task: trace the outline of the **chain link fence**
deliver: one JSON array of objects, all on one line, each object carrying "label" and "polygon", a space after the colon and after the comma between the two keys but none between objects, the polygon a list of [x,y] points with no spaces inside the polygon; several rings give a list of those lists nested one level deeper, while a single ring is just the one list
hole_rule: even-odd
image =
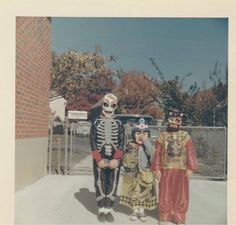
[{"label": "chain link fence", "polygon": [[90,174],[92,170],[92,165],[84,166],[86,165],[80,165],[81,161],[87,157],[91,153],[90,146],[89,134],[90,130],[90,123],[69,123],[68,119],[66,122],[56,126],[52,117],[49,122],[50,125],[49,128],[48,157],[48,174],[60,174],[64,175],[77,174]]},{"label": "chain link fence", "polygon": [[196,150],[197,160],[198,158],[199,168],[196,172],[196,176],[201,176],[208,177],[214,179],[226,179],[227,175],[227,129],[224,127],[185,127],[184,129],[189,132],[189,133],[192,138]]},{"label": "chain link fence", "polygon": [[[48,174],[61,174],[65,175],[80,174],[92,174],[92,163],[83,162],[89,156],[91,151],[90,146],[89,133],[90,127],[89,123],[69,123],[68,120],[64,124],[53,126],[54,122],[52,117],[50,120],[48,152]],[[182,129],[187,131],[192,138],[198,160],[199,168],[195,173],[194,177],[216,179],[227,179],[227,129],[224,127],[182,127]],[[150,126],[151,132],[151,140],[154,144],[161,131],[165,130],[167,128],[160,126]],[[131,131],[132,127],[128,126],[125,126],[126,134],[126,143],[131,137]]]}]

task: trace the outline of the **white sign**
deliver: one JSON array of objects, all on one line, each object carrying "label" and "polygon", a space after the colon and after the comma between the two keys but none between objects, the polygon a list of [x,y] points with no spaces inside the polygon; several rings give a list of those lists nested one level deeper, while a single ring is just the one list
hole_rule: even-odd
[{"label": "white sign", "polygon": [[71,119],[82,119],[87,120],[88,116],[88,112],[86,111],[68,111],[68,118]]},{"label": "white sign", "polygon": [[54,113],[54,118],[59,117],[63,122],[65,119],[65,109],[66,101],[63,97],[59,96],[51,98],[49,100],[49,106],[51,110],[52,113]]}]

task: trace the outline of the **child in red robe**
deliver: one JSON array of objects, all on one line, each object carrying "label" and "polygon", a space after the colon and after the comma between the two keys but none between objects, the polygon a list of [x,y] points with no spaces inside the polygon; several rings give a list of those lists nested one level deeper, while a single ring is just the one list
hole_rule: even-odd
[{"label": "child in red robe", "polygon": [[181,127],[183,113],[176,109],[168,111],[168,126],[166,131],[162,132],[156,142],[156,150],[154,158],[152,162],[151,168],[159,181],[159,225],[165,225],[167,221],[171,221],[177,224],[184,224],[186,220],[186,216],[189,200],[189,179],[191,178],[192,174],[197,168],[197,161],[193,144],[191,138],[187,132],[180,130],[180,125]]}]

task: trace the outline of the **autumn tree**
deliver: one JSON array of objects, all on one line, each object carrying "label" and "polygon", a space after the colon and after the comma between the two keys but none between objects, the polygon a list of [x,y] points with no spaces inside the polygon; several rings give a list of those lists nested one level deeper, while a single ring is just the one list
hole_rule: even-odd
[{"label": "autumn tree", "polygon": [[190,106],[193,110],[191,119],[191,123],[196,126],[212,126],[213,124],[213,113],[212,109],[215,105],[216,104],[216,100],[214,95],[211,89],[206,89],[204,90],[199,90],[191,99],[191,105],[193,106]]},{"label": "autumn tree", "polygon": [[190,125],[213,126],[227,126],[227,78],[227,67],[225,73],[226,77],[221,74],[221,69],[218,63],[216,63],[212,71],[209,72],[209,78],[212,83],[212,86],[208,88],[204,87],[203,89],[199,90],[189,99],[188,106],[188,110],[191,111],[191,117]]},{"label": "autumn tree", "polygon": [[114,57],[110,56],[108,57],[101,54],[101,46],[96,46],[95,52],[85,52],[81,53],[74,50],[70,50],[64,53],[60,54],[53,53],[52,56],[51,88],[51,92],[53,95],[58,94],[64,97],[68,102],[69,108],[80,110],[88,110],[91,106],[93,104],[106,93],[112,90],[115,84],[114,80],[118,73],[118,71],[111,70],[108,66],[108,62],[114,61]]},{"label": "autumn tree", "polygon": [[156,103],[156,99],[158,99],[160,92],[157,86],[155,86],[153,81],[148,74],[138,71],[130,71],[125,73],[124,73],[119,84],[114,91],[119,98],[120,110],[124,113],[147,114],[154,116],[156,118],[162,117],[162,111]]},{"label": "autumn tree", "polygon": [[222,64],[216,62],[213,69],[209,73],[209,78],[213,85],[209,88],[204,88],[201,90],[197,83],[192,84],[188,90],[184,90],[184,81],[193,73],[188,73],[182,76],[176,76],[175,79],[170,80],[166,79],[167,76],[161,71],[160,67],[156,62],[154,58],[150,58],[151,63],[155,68],[157,72],[157,76],[159,77],[158,83],[156,79],[156,84],[160,89],[160,96],[159,104],[165,112],[172,107],[176,107],[182,109],[185,113],[185,125],[191,125],[214,126],[227,126],[227,84],[228,70],[226,66],[225,71],[222,75]]},{"label": "autumn tree", "polygon": [[192,98],[193,95],[198,92],[198,89],[197,84],[193,84],[188,90],[185,90],[184,87],[183,82],[178,78],[180,77],[176,76],[175,79],[169,80],[156,80],[155,84],[159,87],[160,93],[159,97],[156,101],[166,115],[167,111],[172,108],[177,108],[183,111],[185,116],[183,122],[185,123],[182,125],[192,125],[192,118],[194,109],[191,104]]},{"label": "autumn tree", "polygon": [[174,79],[167,79],[167,75],[166,74],[162,72],[159,65],[158,65],[153,57],[149,58],[149,59],[156,70],[157,72],[157,77],[160,79],[155,79],[154,82],[155,86],[159,87],[160,93],[159,97],[160,98],[156,99],[157,104],[162,108],[165,114],[166,114],[169,109],[172,108],[178,108],[183,111],[185,112],[184,126],[185,125],[190,125],[192,121],[192,113],[194,109],[191,105],[191,98],[198,92],[199,88],[196,82],[190,86],[190,87],[187,91],[184,87],[184,83],[187,78],[193,74],[190,72],[185,74],[181,76],[177,76],[176,75]]},{"label": "autumn tree", "polygon": [[224,71],[222,75],[222,65],[217,62],[216,62],[213,70],[209,72],[209,76],[212,83],[213,83],[213,87],[211,89],[215,97],[216,102],[212,109],[213,113],[213,125],[216,126],[227,126],[227,122],[228,102],[228,75],[228,67],[226,66]]}]

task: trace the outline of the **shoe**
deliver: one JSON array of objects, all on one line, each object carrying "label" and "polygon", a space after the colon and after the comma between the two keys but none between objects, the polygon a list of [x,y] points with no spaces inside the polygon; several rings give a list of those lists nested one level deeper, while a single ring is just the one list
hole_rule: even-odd
[{"label": "shoe", "polygon": [[97,219],[97,220],[101,222],[105,222],[106,220],[106,214],[104,212],[100,212],[99,214],[98,212]]},{"label": "shoe", "polygon": [[138,214],[135,212],[133,212],[130,216],[130,218],[129,216],[130,221],[136,221],[138,218]]},{"label": "shoe", "polygon": [[139,212],[138,217],[139,218],[141,222],[146,222],[147,220],[147,218],[144,212]]},{"label": "shoe", "polygon": [[106,221],[108,222],[112,222],[110,223],[114,222],[114,218],[112,214],[110,213],[112,212],[108,212],[106,215],[105,213],[106,217]]}]

